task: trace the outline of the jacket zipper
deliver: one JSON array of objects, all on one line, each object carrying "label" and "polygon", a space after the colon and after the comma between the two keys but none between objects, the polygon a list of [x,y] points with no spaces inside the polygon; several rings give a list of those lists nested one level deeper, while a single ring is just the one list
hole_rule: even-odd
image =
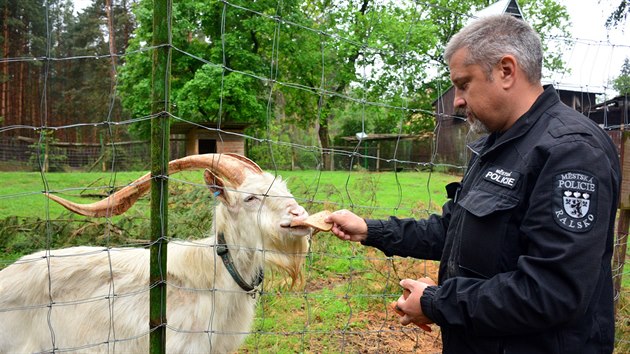
[{"label": "jacket zipper", "polygon": [[[462,239],[462,235],[458,234],[454,239],[447,266],[447,279],[458,275],[459,267],[459,256],[461,245]],[[472,149],[471,150],[476,156],[475,160],[462,179],[461,186],[457,192],[454,201],[455,206],[459,198],[459,194],[464,187],[467,180],[475,169],[481,157],[480,156],[479,152]],[[457,208],[458,213],[462,214],[461,208]],[[461,215],[460,218],[461,221]]]}]

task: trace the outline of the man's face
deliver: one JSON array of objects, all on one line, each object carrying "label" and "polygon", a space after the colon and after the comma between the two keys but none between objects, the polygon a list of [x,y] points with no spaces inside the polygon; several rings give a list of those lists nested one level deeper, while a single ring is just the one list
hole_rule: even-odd
[{"label": "man's face", "polygon": [[497,70],[493,70],[491,81],[481,67],[477,64],[467,65],[465,61],[468,53],[468,49],[459,49],[451,58],[449,62],[451,80],[455,88],[455,92],[454,105],[456,109],[464,110],[466,115],[467,120],[470,125],[472,130],[477,133],[486,133],[500,130],[505,119],[501,113],[504,108],[504,104],[501,98],[503,93],[497,79],[496,81],[494,76],[498,75]]}]

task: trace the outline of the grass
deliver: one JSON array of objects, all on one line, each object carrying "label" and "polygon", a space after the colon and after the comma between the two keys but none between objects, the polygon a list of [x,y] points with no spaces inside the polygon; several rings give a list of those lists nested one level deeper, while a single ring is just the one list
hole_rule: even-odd
[{"label": "grass", "polygon": [[[114,186],[127,184],[143,174],[139,172],[120,172],[115,174],[98,172],[83,173],[79,172],[67,173],[48,173],[44,175],[37,172],[0,172],[0,177],[3,182],[0,188],[0,200],[4,201],[0,205],[0,220],[10,216],[25,217],[35,216],[43,218],[47,217],[54,218],[58,217],[65,209],[44,197],[42,192],[49,191],[61,191],[60,195],[74,201],[94,201],[97,195],[104,196]],[[90,196],[84,198],[76,197],[82,194]]]},{"label": "grass", "polygon": [[[286,179],[293,193],[301,202],[310,202],[312,206],[374,209],[375,216],[396,215],[409,216],[416,212],[438,207],[446,200],[443,186],[459,177],[443,174],[418,172],[408,173],[351,173],[340,171],[318,173],[314,171],[279,171],[278,175]],[[120,172],[115,174],[99,172],[48,173],[44,175],[36,172],[0,172],[0,177],[4,181],[0,189],[0,219],[12,216],[23,217],[34,216],[55,218],[64,212],[63,208],[55,203],[51,203],[43,195],[44,191],[54,192],[67,199],[79,202],[91,202],[106,195],[112,189],[126,185],[141,176],[144,172]],[[201,174],[197,172],[183,172],[174,176],[170,183],[172,186],[184,183],[202,184]],[[141,200],[136,209],[148,205]]]}]

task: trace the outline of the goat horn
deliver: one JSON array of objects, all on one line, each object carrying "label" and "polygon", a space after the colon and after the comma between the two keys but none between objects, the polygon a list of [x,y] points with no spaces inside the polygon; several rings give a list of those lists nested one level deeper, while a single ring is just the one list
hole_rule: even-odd
[{"label": "goat horn", "polygon": [[243,163],[249,166],[249,167],[252,171],[253,172],[259,173],[263,173],[263,170],[253,161],[246,157],[245,156],[232,153],[227,153],[224,155],[227,155],[239,160]]},{"label": "goat horn", "polygon": [[[173,174],[181,171],[207,168],[224,177],[232,182],[240,185],[248,174],[259,174],[263,172],[259,166],[248,158],[235,154],[228,153],[224,154],[209,154],[193,155],[178,159],[169,162],[169,174]],[[141,196],[148,192],[150,188],[151,173],[148,173],[106,198],[90,204],[78,204],[48,193],[44,194],[49,198],[60,204],[70,211],[81,215],[93,217],[108,217],[121,214],[128,210],[137,200]]]}]

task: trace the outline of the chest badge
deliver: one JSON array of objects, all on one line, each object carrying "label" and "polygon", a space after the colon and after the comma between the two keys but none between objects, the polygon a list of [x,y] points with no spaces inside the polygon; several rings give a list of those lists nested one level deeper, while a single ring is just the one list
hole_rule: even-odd
[{"label": "chest badge", "polygon": [[566,230],[578,232],[585,232],[591,229],[595,221],[595,216],[597,185],[597,180],[592,176],[588,174],[580,172],[565,172],[554,177],[553,185],[554,187],[553,208],[554,218],[557,224]]},{"label": "chest badge", "polygon": [[488,181],[503,187],[506,187],[512,189],[515,187],[520,177],[519,172],[506,170],[500,167],[492,166],[483,173],[483,178]]}]

